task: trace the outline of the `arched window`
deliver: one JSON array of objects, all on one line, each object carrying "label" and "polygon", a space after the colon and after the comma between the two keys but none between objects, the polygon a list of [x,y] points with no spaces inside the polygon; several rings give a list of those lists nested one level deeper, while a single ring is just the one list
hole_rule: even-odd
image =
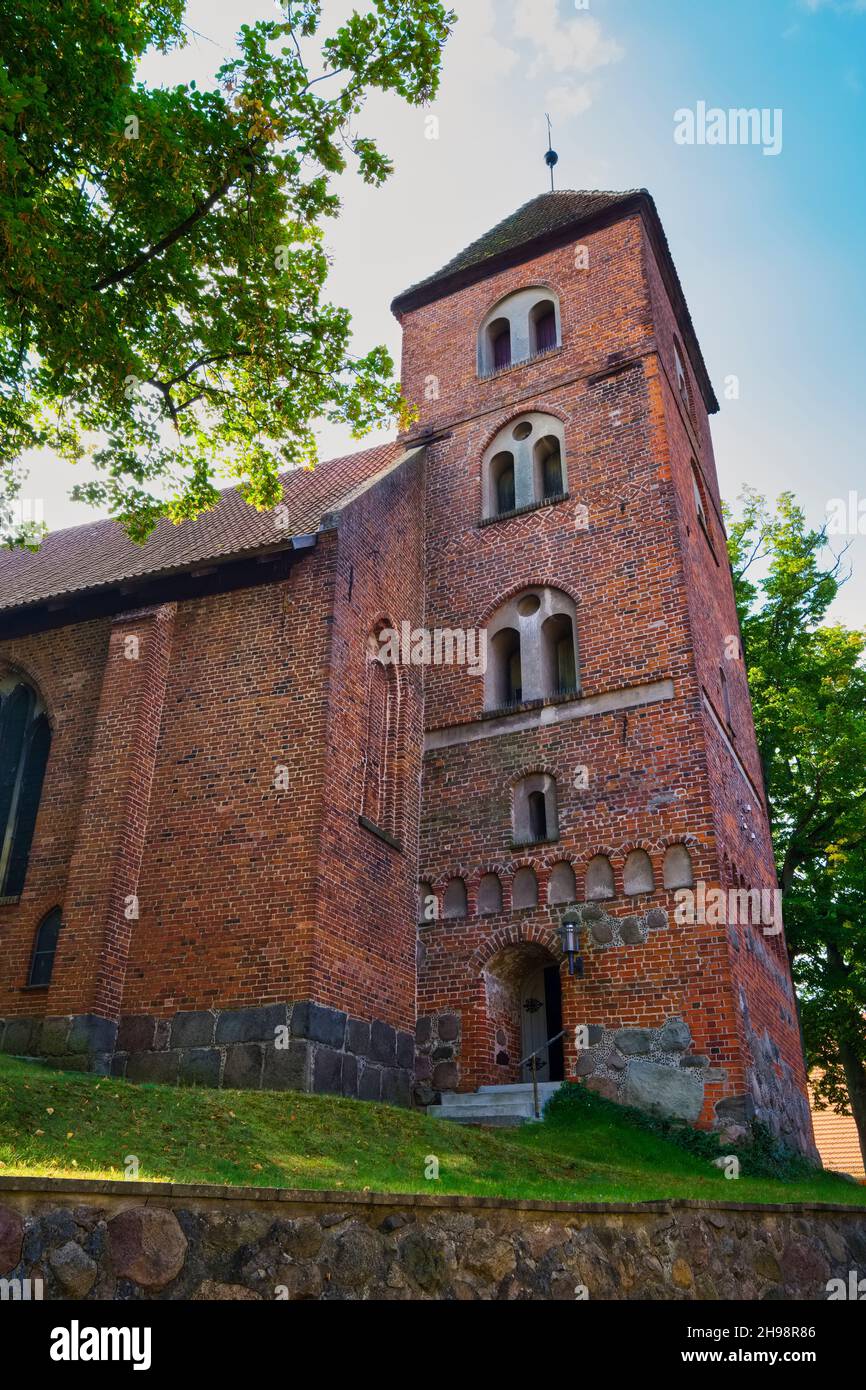
[{"label": "arched window", "polygon": [[526,776],[515,784],[513,800],[513,821],[514,843],[525,844],[558,839],[558,819],[556,785],[555,779],[547,773],[539,772]]},{"label": "arched window", "polygon": [[[558,418],[539,412],[531,412],[510,422],[499,431],[485,452],[482,465],[483,515],[489,519],[510,511],[539,505],[565,496],[567,492],[564,427]],[[503,504],[502,487],[507,489],[508,506]]]},{"label": "arched window", "polygon": [[665,854],[663,866],[663,875],[664,887],[668,889],[687,888],[692,887],[694,882],[692,861],[688,850],[682,845],[675,845],[668,848]]},{"label": "arched window", "polygon": [[534,870],[529,867],[522,867],[515,873],[512,885],[512,905],[513,909],[532,908],[538,905],[538,887],[537,880]]},{"label": "arched window", "polygon": [[519,630],[504,627],[494,635],[490,642],[490,658],[487,674],[490,682],[491,698],[491,707],[504,708],[520,703],[522,699],[522,668]]},{"label": "arched window", "polygon": [[586,900],[595,901],[614,898],[614,878],[613,869],[609,859],[603,855],[597,855],[591,859],[587,867],[586,882]]},{"label": "arched window", "polygon": [[697,518],[706,533],[708,529],[707,513],[704,501],[702,484],[698,471],[697,466],[693,461],[692,466],[692,473],[693,495]]},{"label": "arched window", "polygon": [[719,667],[719,672],[720,686],[725,720],[728,727],[729,732],[732,732],[733,725],[730,692],[726,674],[723,667]]},{"label": "arched window", "polygon": [[479,333],[478,348],[478,372],[480,376],[490,375],[513,364],[519,364],[558,346],[561,340],[559,303],[557,297],[551,290],[536,286],[516,291],[495,305],[486,316]]},{"label": "arched window", "polygon": [[62,923],[60,908],[55,908],[44,917],[37,930],[28,979],[29,986],[48,986],[51,980],[57,944]]},{"label": "arched window", "polygon": [[579,692],[579,680],[576,641],[575,605],[569,596],[558,590],[543,588],[528,590],[514,596],[495,613],[488,626],[488,662],[485,680],[485,704],[488,709],[500,709],[516,703],[549,698]]},{"label": "arched window", "polygon": [[563,483],[562,450],[560,440],[555,436],[549,435],[542,438],[534,447],[535,483],[537,499],[546,501],[564,495]]},{"label": "arched window", "polygon": [[568,903],[576,901],[576,884],[574,872],[572,867],[567,861],[555,864],[551,872],[548,884],[548,900],[550,904]]},{"label": "arched window", "polygon": [[467,914],[467,897],[464,879],[458,877],[450,880],[446,887],[444,898],[444,916],[451,919],[464,918]]},{"label": "arched window", "polygon": [[623,874],[624,893],[631,896],[647,892],[652,892],[654,888],[654,876],[651,860],[645,850],[637,849],[629,853],[625,862]]},{"label": "arched window", "polygon": [[502,911],[502,891],[500,879],[496,873],[489,873],[482,876],[479,881],[477,897],[477,910],[480,915],[492,915]]},{"label": "arched window", "polygon": [[550,300],[542,300],[534,306],[530,313],[530,344],[532,356],[554,349],[558,345],[557,306]]},{"label": "arched window", "polygon": [[494,457],[491,463],[491,479],[496,515],[503,515],[515,509],[515,479],[514,458],[510,452],[502,451]]},{"label": "arched window", "polygon": [[558,695],[576,693],[577,685],[574,627],[570,614],[560,613],[546,619],[542,629],[546,678],[548,693]]},{"label": "arched window", "polygon": [[24,885],[51,742],[51,732],[46,712],[40,698],[30,686],[11,678],[0,680],[0,899],[20,897]]},{"label": "arched window", "polygon": [[400,808],[399,748],[402,737],[402,719],[400,682],[396,666],[381,654],[388,646],[385,635],[390,629],[383,627],[371,636],[368,643],[367,678],[367,706],[362,803],[361,814],[365,821],[399,840],[402,830]]},{"label": "arched window", "polygon": [[488,330],[492,353],[492,365],[494,371],[501,370],[511,365],[511,327],[507,319],[497,319]]},{"label": "arched window", "polygon": [[548,830],[545,798],[542,791],[532,791],[528,797],[528,803],[530,830],[533,839],[538,841],[546,839],[548,835]]}]

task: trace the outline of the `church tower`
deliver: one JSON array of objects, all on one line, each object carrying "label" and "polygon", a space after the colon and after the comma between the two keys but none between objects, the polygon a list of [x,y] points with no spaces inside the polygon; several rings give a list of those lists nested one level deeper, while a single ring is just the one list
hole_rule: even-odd
[{"label": "church tower", "polygon": [[[756,1116],[801,1150],[813,1150],[803,1062],[778,900],[767,809],[736,614],[709,424],[717,404],[656,207],[646,191],[626,193],[555,192],[536,198],[393,304],[404,333],[403,384],[420,415],[406,442],[426,444],[426,627],[435,640],[424,678],[425,729],[419,875],[418,1077],[444,1096],[525,1081],[534,1052],[542,1081],[580,1077],[604,1096],[729,1130]],[[576,954],[566,963],[562,929],[570,927]]]}]

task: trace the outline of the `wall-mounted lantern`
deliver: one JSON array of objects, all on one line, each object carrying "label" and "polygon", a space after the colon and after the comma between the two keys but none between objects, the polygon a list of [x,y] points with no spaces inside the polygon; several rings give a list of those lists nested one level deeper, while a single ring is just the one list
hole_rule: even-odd
[{"label": "wall-mounted lantern", "polygon": [[579,953],[579,935],[581,923],[579,918],[575,916],[567,916],[557,929],[561,942],[563,954],[567,956],[569,967],[569,974],[582,979],[584,974],[584,962]]}]

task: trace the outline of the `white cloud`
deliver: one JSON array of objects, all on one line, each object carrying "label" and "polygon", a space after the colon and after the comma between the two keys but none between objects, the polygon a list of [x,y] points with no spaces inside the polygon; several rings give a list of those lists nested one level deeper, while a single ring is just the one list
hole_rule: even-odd
[{"label": "white cloud", "polygon": [[458,66],[464,57],[471,62],[476,82],[480,76],[489,79],[508,75],[519,62],[519,52],[501,42],[494,32],[496,25],[496,11],[493,0],[459,0],[455,7],[459,16],[453,35],[446,50],[446,73],[449,63]]},{"label": "white cloud", "polygon": [[561,73],[569,71],[588,74],[619,60],[623,55],[623,49],[617,41],[606,36],[598,20],[584,12],[577,12],[567,19],[562,18],[558,0],[532,0],[531,5],[524,0],[516,0],[514,15],[514,34],[517,39],[533,44],[535,51],[528,75],[533,78],[546,71]]}]

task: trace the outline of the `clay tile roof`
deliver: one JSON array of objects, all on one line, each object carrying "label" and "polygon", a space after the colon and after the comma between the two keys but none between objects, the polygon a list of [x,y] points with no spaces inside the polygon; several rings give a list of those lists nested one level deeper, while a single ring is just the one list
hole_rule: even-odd
[{"label": "clay tile roof", "polygon": [[856,1126],[853,1116],[840,1115],[831,1110],[818,1110],[813,1107],[812,1118],[816,1144],[825,1168],[839,1172],[845,1172],[866,1182],[866,1175]]},{"label": "clay tile roof", "polygon": [[312,470],[299,469],[283,475],[283,508],[276,526],[274,513],[255,511],[233,487],[224,492],[216,508],[178,526],[162,520],[143,547],[131,542],[120,524],[107,520],[49,534],[37,552],[0,551],[0,610],[15,609],[73,593],[109,587],[125,581],[183,571],[204,562],[253,553],[289,543],[292,537],[314,533],[325,516],[336,510],[357,488],[394,464],[404,454],[403,445],[394,442],[319,464]]},{"label": "clay tile roof", "polygon": [[526,203],[458,254],[441,269],[404,292],[394,300],[392,307],[397,313],[405,301],[427,298],[423,292],[463,272],[480,267],[503,254],[524,246],[564,228],[633,202],[639,191],[614,192],[608,191],[563,191],[541,194]]}]

